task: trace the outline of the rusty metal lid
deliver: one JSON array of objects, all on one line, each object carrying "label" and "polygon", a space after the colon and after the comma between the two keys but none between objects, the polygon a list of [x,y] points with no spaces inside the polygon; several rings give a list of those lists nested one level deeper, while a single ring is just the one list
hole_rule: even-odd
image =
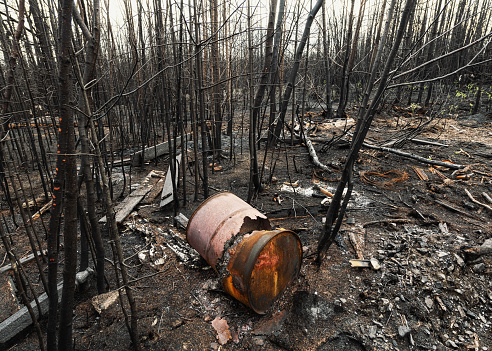
[{"label": "rusty metal lid", "polygon": [[230,250],[231,257],[229,261],[228,268],[230,276],[223,279],[224,289],[233,296],[253,309],[256,313],[264,314],[285,290],[290,282],[296,277],[300,270],[302,258],[302,246],[299,238],[294,232],[283,229],[279,229],[271,231],[256,231],[244,236],[243,240]]}]

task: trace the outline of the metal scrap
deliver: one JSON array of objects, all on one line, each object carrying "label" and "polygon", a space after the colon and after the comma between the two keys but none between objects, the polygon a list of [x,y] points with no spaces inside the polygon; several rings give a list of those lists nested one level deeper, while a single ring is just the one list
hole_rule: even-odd
[{"label": "metal scrap", "polygon": [[[360,171],[360,179],[367,184],[370,184],[376,187],[388,190],[399,190],[395,187],[396,183],[397,183],[406,181],[409,177],[407,173],[403,171],[397,170],[391,170],[383,173],[372,171]],[[389,179],[384,181],[377,179],[380,178],[384,178]]]}]

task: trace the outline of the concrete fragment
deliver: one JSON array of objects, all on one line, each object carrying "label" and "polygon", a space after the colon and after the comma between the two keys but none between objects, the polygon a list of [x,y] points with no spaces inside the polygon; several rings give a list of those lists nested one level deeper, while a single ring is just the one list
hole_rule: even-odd
[{"label": "concrete fragment", "polygon": [[428,297],[427,296],[424,300],[425,304],[430,311],[433,308],[434,302],[432,298]]},{"label": "concrete fragment", "polygon": [[404,337],[410,334],[411,330],[412,329],[406,326],[399,326],[398,329],[399,336],[403,338]]},{"label": "concrete fragment", "polygon": [[103,294],[98,295],[93,297],[91,301],[93,306],[100,315],[102,311],[107,309],[108,308],[117,300],[119,294],[117,289]]},{"label": "concrete fragment", "polygon": [[368,334],[369,338],[374,339],[376,336],[377,331],[377,327],[375,326],[369,326],[368,329]]}]

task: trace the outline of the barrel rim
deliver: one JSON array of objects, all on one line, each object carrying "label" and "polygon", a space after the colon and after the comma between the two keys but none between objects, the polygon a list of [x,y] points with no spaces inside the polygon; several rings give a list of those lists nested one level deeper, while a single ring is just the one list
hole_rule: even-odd
[{"label": "barrel rim", "polygon": [[[266,230],[254,231],[250,234],[257,233],[263,233],[262,237],[256,242],[251,249],[251,251],[255,251],[254,254],[249,255],[247,262],[245,265],[247,270],[245,275],[246,279],[247,295],[248,302],[253,311],[259,314],[265,314],[266,312],[273,304],[285,291],[293,279],[299,274],[302,264],[303,254],[302,247],[302,243],[298,235],[293,231],[282,228],[278,228],[273,230]],[[251,279],[255,264],[263,249],[274,239],[278,236],[283,234],[288,233],[296,239],[299,255],[298,263],[295,272],[295,276],[292,276],[290,282],[286,284],[272,300],[270,305],[264,310],[259,308],[254,304],[253,293],[251,286]],[[260,239],[266,238],[266,240],[262,240]],[[259,244],[260,241],[263,243]]]}]

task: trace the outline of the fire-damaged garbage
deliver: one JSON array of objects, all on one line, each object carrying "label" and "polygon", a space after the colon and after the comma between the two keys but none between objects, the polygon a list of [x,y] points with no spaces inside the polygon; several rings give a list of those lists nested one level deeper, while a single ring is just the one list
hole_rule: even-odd
[{"label": "fire-damaged garbage", "polygon": [[187,240],[214,269],[218,273],[224,288],[227,292],[238,300],[251,308],[257,313],[264,314],[297,275],[300,269],[302,257],[302,248],[300,240],[294,232],[283,229],[273,229],[266,216],[233,194],[225,192],[214,195],[203,202],[190,218],[187,228]]}]

